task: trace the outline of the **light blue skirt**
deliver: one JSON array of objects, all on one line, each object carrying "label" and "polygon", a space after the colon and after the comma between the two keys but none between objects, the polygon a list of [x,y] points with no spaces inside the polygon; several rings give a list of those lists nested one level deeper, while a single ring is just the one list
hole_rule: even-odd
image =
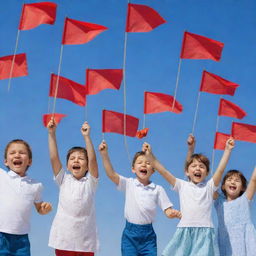
[{"label": "light blue skirt", "polygon": [[177,229],[173,237],[164,250],[161,256],[220,256],[217,242],[214,230],[214,228],[204,227],[185,227],[183,228],[177,228]]}]

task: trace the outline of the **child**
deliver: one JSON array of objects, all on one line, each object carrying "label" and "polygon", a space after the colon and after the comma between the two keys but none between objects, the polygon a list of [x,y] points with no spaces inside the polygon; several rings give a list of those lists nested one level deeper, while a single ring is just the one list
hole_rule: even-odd
[{"label": "child", "polygon": [[[229,158],[231,151],[234,146],[233,138],[226,141],[226,147],[224,153],[217,169],[212,178],[208,182],[204,181],[209,173],[209,161],[203,154],[194,154],[186,161],[185,168],[185,173],[189,180],[188,182],[177,178],[168,171],[165,168],[154,156],[151,151],[150,145],[146,143],[143,144],[143,150],[149,157],[152,167],[158,171],[174,188],[175,191],[179,193],[181,211],[182,217],[178,225],[177,231],[175,232],[174,236],[162,253],[163,256],[215,256],[219,255],[217,243],[215,239],[213,224],[211,218],[211,211],[214,191],[216,191]],[[189,146],[189,150],[194,144],[194,140],[192,136]]]},{"label": "child", "polygon": [[49,140],[49,149],[51,162],[56,182],[59,186],[60,190],[59,197],[58,209],[51,228],[49,240],[49,246],[55,248],[55,252],[57,256],[93,256],[98,247],[98,241],[96,229],[96,223],[94,202],[96,190],[98,182],[98,167],[94,148],[90,136],[90,125],[86,122],[82,125],[81,132],[84,138],[86,145],[86,149],[82,147],[73,147],[68,151],[66,160],[67,168],[70,174],[65,173],[59,158],[56,139],[56,125],[53,117],[48,124]]},{"label": "child", "polygon": [[151,182],[150,178],[154,171],[147,158],[144,152],[137,152],[134,157],[132,164],[132,172],[136,174],[136,179],[132,178],[126,178],[115,172],[111,164],[108,154],[107,145],[105,141],[100,144],[99,148],[103,161],[107,176],[118,186],[118,189],[125,192],[125,208],[124,212],[126,220],[126,226],[123,232],[121,248],[122,256],[156,256],[157,252],[156,235],[152,226],[156,212],[157,204],[164,211],[167,217],[172,218],[176,217],[180,218],[181,216],[179,211],[172,209],[172,204],[169,200],[164,189],[162,187]]},{"label": "child", "polygon": [[7,173],[2,169],[0,169],[0,256],[7,256],[11,255],[20,256],[30,256],[30,244],[28,234],[30,227],[30,220],[32,207],[34,206],[39,214],[47,214],[51,209],[51,204],[46,202],[42,202],[41,198],[42,184],[31,179],[25,174],[32,163],[32,152],[30,147],[27,142],[17,139],[9,142],[5,148],[4,159],[4,163],[9,170]]},{"label": "child", "polygon": [[215,206],[217,211],[218,221],[218,240],[221,256],[228,256],[232,255],[237,256],[256,256],[256,231],[251,219],[250,212],[250,203],[255,193],[256,187],[256,169],[255,167],[247,188],[247,180],[239,170],[232,170],[228,171],[223,180],[221,188],[224,195],[219,195],[217,200],[215,202]]}]

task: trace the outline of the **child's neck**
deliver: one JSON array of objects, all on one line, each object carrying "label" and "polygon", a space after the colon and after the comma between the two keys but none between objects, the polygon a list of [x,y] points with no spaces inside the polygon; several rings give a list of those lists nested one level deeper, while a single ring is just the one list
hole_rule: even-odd
[{"label": "child's neck", "polygon": [[151,183],[150,180],[142,180],[137,177],[136,177],[138,181],[144,185],[145,186],[149,185]]},{"label": "child's neck", "polygon": [[227,201],[231,201],[237,199],[239,197],[227,195],[226,197]]}]

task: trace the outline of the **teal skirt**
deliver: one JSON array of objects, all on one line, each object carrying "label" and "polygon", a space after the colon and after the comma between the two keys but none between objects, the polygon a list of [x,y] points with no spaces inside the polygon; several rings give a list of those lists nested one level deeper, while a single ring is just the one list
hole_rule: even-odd
[{"label": "teal skirt", "polygon": [[173,237],[164,250],[161,256],[219,256],[219,251],[217,242],[214,230],[214,228],[204,227],[186,227],[182,228],[177,228],[177,229]]}]

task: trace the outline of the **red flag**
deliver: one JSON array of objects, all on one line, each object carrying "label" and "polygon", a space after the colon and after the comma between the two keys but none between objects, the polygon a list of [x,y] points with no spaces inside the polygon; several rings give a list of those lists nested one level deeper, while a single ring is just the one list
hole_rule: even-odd
[{"label": "red flag", "polygon": [[56,14],[57,4],[50,2],[39,2],[41,3],[24,4],[23,6],[22,13],[19,26],[19,30],[27,30],[32,29],[42,24],[54,24],[56,18]]},{"label": "red flag", "polygon": [[167,22],[155,11],[155,10],[145,5],[135,4],[128,3],[128,11],[126,25],[126,32],[148,32],[152,30],[162,24]]},{"label": "red flag", "polygon": [[235,104],[231,102],[224,99],[220,99],[220,101],[218,113],[219,116],[225,116],[232,117],[236,118],[241,119],[246,116],[246,112],[238,106]]},{"label": "red flag", "polygon": [[215,137],[214,145],[214,149],[223,150],[224,150],[226,146],[226,142],[231,136],[231,135],[218,132],[216,132]]},{"label": "red flag", "polygon": [[55,114],[44,114],[43,117],[43,124],[46,128],[48,124],[52,117],[54,117],[55,124],[57,125],[61,121],[63,117],[67,117],[66,116],[65,114],[53,113]]},{"label": "red flag", "polygon": [[[76,104],[80,105],[81,106],[85,106],[86,102],[86,90],[85,86],[82,85],[75,82],[64,77],[59,76],[58,86],[58,90],[56,96],[57,98],[61,98],[69,100]],[[51,77],[50,89],[49,94],[50,97],[55,97],[55,94],[58,75],[52,74]]]},{"label": "red flag", "polygon": [[175,99],[175,103],[173,107],[173,103],[174,99],[173,96],[161,93],[147,92],[145,92],[144,95],[144,113],[147,114],[152,113],[156,113],[168,111],[176,113],[181,113],[183,109],[182,105],[177,101]]},{"label": "red flag", "polygon": [[[22,53],[22,54],[6,56],[0,58],[0,80],[7,79],[15,77],[27,76],[28,74],[26,58],[26,54],[24,53]],[[12,65],[13,60],[14,60],[11,77],[10,74]]]},{"label": "red flag", "polygon": [[185,59],[211,59],[217,61],[219,61],[221,57],[222,50],[224,46],[223,42],[216,41],[212,39],[199,35],[188,32],[185,32],[184,34],[181,51],[180,58]]},{"label": "red flag", "polygon": [[136,136],[136,137],[140,139],[146,137],[148,132],[149,128],[145,128],[141,130],[139,130],[137,131]]},{"label": "red flag", "polygon": [[123,70],[121,69],[87,69],[86,72],[86,78],[87,94],[90,95],[99,93],[100,91],[108,88],[111,89],[119,89],[123,78]]},{"label": "red flag", "polygon": [[200,87],[200,91],[216,94],[224,94],[233,96],[237,87],[240,86],[237,84],[222,78],[221,77],[209,72],[205,71],[203,71],[201,83]]},{"label": "red flag", "polygon": [[232,125],[232,137],[236,140],[246,141],[249,142],[256,143],[256,126],[247,124],[233,122]]},{"label": "red flag", "polygon": [[[124,114],[112,111],[104,110],[103,109],[102,124],[102,133],[109,132],[121,134],[124,134]],[[128,115],[126,115],[126,135],[128,136],[135,137],[138,127],[139,123],[139,119],[135,117]]]},{"label": "red flag", "polygon": [[83,44],[88,42],[94,39],[97,35],[106,30],[107,30],[107,27],[100,25],[84,22],[75,20],[68,18],[66,18],[64,28],[63,36],[62,40],[62,44],[70,45],[77,44]]}]

